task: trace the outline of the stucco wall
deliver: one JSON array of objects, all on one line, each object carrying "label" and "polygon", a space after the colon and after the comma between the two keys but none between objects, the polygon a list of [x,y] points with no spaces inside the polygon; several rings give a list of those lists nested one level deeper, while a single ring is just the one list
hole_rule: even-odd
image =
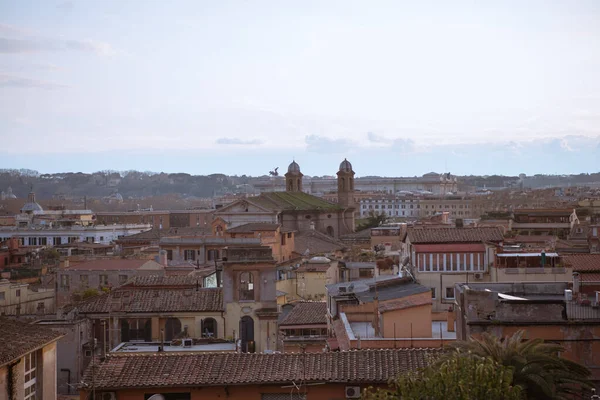
[{"label": "stucco wall", "polygon": [[383,329],[383,337],[386,338],[428,338],[432,337],[431,309],[431,305],[424,305],[400,310],[391,311],[383,313],[381,317]]}]

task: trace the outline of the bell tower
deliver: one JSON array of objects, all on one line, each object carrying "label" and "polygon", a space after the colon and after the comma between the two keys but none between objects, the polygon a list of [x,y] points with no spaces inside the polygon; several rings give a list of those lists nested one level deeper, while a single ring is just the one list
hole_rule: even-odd
[{"label": "bell tower", "polygon": [[355,208],[354,196],[354,178],[355,172],[353,171],[351,163],[345,159],[340,165],[338,173],[337,171],[338,181],[338,203],[341,207],[346,208]]},{"label": "bell tower", "polygon": [[288,166],[288,171],[285,175],[286,181],[286,192],[302,192],[302,179],[303,175],[300,170],[300,166],[294,161]]}]

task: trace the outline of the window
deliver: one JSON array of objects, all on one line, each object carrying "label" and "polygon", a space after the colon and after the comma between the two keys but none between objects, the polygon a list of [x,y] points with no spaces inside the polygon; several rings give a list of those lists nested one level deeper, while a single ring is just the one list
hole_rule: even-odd
[{"label": "window", "polygon": [[87,275],[82,275],[84,274],[80,275],[80,281],[81,285],[87,286],[89,282],[89,276]]},{"label": "window", "polygon": [[217,323],[215,319],[213,318],[205,318],[201,323],[201,325],[202,337],[206,337],[211,338],[217,337]]},{"label": "window", "polygon": [[167,260],[173,260],[173,251],[171,250],[167,250]]},{"label": "window", "polygon": [[433,287],[431,289],[431,295],[432,299],[436,299],[436,289],[437,288]]},{"label": "window", "polygon": [[359,277],[364,277],[368,278],[373,277],[373,269],[369,268],[360,268],[359,271]]},{"label": "window", "polygon": [[24,371],[24,400],[36,400],[36,371],[37,361],[36,352],[32,352],[34,353],[30,353],[24,357],[25,370]]},{"label": "window", "polygon": [[53,244],[54,246],[61,245],[62,243],[62,238],[60,237],[54,237],[53,240]]},{"label": "window", "polygon": [[5,300],[5,292],[0,292],[0,300]]},{"label": "window", "polygon": [[446,299],[454,299],[455,297],[454,287],[446,287],[446,291],[445,296]]},{"label": "window", "polygon": [[107,286],[108,284],[108,275],[104,275],[103,274],[99,275],[99,284],[102,286]]},{"label": "window", "polygon": [[125,284],[128,278],[128,276],[126,275],[119,275],[118,280],[119,278],[119,284],[121,285]]},{"label": "window", "polygon": [[19,289],[17,289],[15,295],[17,296],[15,297],[20,297],[21,293],[21,290]]},{"label": "window", "polygon": [[42,245],[43,246],[47,245],[47,238],[45,237],[40,237],[39,240],[39,245]]},{"label": "window", "polygon": [[286,235],[287,234],[283,233],[281,235],[281,245],[284,246],[286,245]]},{"label": "window", "polygon": [[61,286],[68,289],[69,287],[69,276],[67,275],[61,275]]},{"label": "window", "polygon": [[184,260],[195,260],[196,252],[195,250],[184,250]]},{"label": "window", "polygon": [[37,305],[37,309],[39,312],[43,312],[45,309],[45,303],[43,302],[38,302]]},{"label": "window", "polygon": [[253,276],[251,272],[241,272],[240,275],[240,286],[239,299],[242,301],[254,301],[254,291]]}]

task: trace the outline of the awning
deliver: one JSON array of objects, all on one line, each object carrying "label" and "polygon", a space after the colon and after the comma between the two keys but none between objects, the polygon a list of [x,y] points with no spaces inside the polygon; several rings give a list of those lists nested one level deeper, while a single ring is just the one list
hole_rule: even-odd
[{"label": "awning", "polygon": [[[499,257],[541,257],[543,253],[501,253],[496,255]],[[547,257],[559,257],[558,253],[545,253],[546,258]]]},{"label": "awning", "polygon": [[485,245],[481,243],[475,244],[466,244],[463,243],[459,244],[417,244],[413,245],[416,253],[470,253],[485,252]]}]

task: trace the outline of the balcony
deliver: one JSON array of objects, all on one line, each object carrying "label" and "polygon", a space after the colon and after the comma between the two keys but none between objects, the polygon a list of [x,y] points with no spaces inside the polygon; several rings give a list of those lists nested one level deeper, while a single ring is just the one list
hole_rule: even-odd
[{"label": "balcony", "polygon": [[525,274],[567,274],[568,272],[566,268],[562,267],[517,267],[519,268],[513,267],[507,267],[505,268],[498,268],[498,271],[501,271],[508,275]]}]

